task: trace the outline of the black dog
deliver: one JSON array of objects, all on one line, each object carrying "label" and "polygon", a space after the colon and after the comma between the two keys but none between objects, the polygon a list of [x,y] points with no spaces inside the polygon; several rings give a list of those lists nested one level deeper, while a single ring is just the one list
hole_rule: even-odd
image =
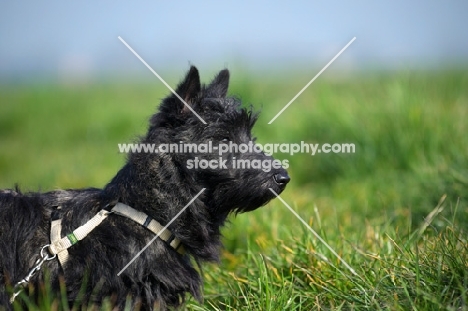
[{"label": "black dog", "polygon": [[[258,151],[235,149],[220,153],[217,146],[252,145],[251,130],[258,116],[249,109],[241,108],[239,100],[226,96],[230,73],[223,69],[208,86],[201,85],[197,69],[193,66],[175,92],[179,95],[172,95],[163,100],[158,113],[152,116],[147,134],[140,142],[157,146],[192,144],[215,146],[210,150],[190,150],[190,152],[132,152],[125,165],[104,189],[60,190],[40,194],[32,193],[22,194],[18,189],[0,191],[0,304],[7,309],[11,308],[10,300],[15,284],[26,277],[35,265],[42,248],[42,256],[48,258],[23,289],[34,297],[38,291],[29,292],[44,281],[44,271],[48,271],[53,292],[65,287],[70,306],[79,298],[81,304],[98,305],[108,296],[112,305],[122,308],[129,302],[136,308],[146,309],[176,307],[183,303],[187,292],[200,301],[202,280],[191,262],[218,261],[220,245],[220,229],[229,214],[254,210],[275,197],[272,191],[280,193],[289,181],[289,176],[283,167],[279,166],[277,160],[267,169],[258,168],[258,163],[271,163],[275,159]],[[97,218],[99,224],[89,230],[89,220]],[[80,288],[84,288],[85,294],[79,297]],[[162,233],[161,228],[168,224],[168,229]],[[84,231],[90,231],[86,237],[81,236]],[[59,227],[55,226],[56,221],[61,222]],[[239,169],[239,160],[244,162]],[[81,225],[88,228],[78,230]]]}]

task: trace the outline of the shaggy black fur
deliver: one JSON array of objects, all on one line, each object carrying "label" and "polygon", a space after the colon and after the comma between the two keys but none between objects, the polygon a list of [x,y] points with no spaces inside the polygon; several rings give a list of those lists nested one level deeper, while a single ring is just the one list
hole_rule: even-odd
[{"label": "shaggy black fur", "polygon": [[[105,206],[119,201],[146,213],[164,225],[170,221],[203,187],[207,189],[168,228],[181,240],[186,251],[184,256],[178,253],[164,241],[158,239],[132,264],[118,277],[117,274],[155,235],[133,221],[117,215],[111,215],[86,238],[69,249],[70,259],[63,270],[56,259],[43,264],[50,274],[52,290],[57,291],[63,279],[71,306],[76,299],[86,277],[85,303],[99,303],[106,297],[111,297],[112,303],[121,308],[130,297],[135,308],[152,310],[156,304],[161,310],[182,305],[187,291],[200,301],[202,281],[192,262],[218,261],[220,245],[220,229],[229,214],[254,210],[275,197],[268,188],[280,193],[289,181],[288,173],[282,167],[266,172],[260,169],[233,169],[231,165],[232,158],[254,160],[273,160],[263,153],[246,153],[234,152],[221,156],[227,163],[227,169],[189,169],[186,161],[197,157],[207,159],[219,159],[219,154],[149,153],[131,153],[125,165],[104,189],[60,190],[43,193],[22,193],[18,190],[0,190],[0,304],[7,309],[11,308],[7,289],[26,276],[42,246],[49,243],[51,216],[61,206],[60,216],[63,220],[62,236],[81,226]],[[151,117],[148,133],[141,139],[141,143],[207,143],[212,140],[213,146],[230,141],[240,144],[253,141],[251,130],[257,118],[251,110],[240,107],[240,100],[226,96],[230,73],[223,69],[208,86],[201,85],[197,69],[192,67],[176,91],[208,124],[203,124],[174,94],[164,99],[157,113]],[[44,277],[44,268],[31,282],[36,289]]]}]

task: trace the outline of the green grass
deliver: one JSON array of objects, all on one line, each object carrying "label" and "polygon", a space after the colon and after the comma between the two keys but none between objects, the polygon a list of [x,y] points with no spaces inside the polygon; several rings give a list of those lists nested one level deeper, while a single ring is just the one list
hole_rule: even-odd
[{"label": "green grass", "polygon": [[[237,216],[223,231],[225,247],[220,265],[204,266],[205,300],[202,305],[190,299],[186,309],[196,310],[467,310],[468,268],[467,224],[468,156],[468,71],[430,72],[363,73],[347,79],[327,79],[325,75],[314,82],[271,126],[266,123],[312,78],[306,75],[287,74],[264,77],[250,77],[234,71],[230,93],[239,95],[244,101],[263,110],[255,129],[259,142],[355,143],[356,154],[287,155],[279,153],[274,157],[289,159],[292,181],[281,197],[355,270],[354,274],[277,200],[254,212]],[[124,161],[124,155],[118,154],[117,143],[135,141],[146,129],[147,120],[167,90],[157,80],[144,84],[102,84],[74,87],[44,85],[28,86],[0,86],[0,188],[12,188],[16,182],[25,190],[48,190],[58,188],[101,187],[110,180]],[[38,310],[63,310],[63,306],[45,289],[44,299]]]}]

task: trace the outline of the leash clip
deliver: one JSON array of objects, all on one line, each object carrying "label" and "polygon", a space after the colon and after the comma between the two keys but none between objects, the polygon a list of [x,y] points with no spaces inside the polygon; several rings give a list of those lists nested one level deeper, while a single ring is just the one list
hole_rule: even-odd
[{"label": "leash clip", "polygon": [[15,299],[23,290],[27,285],[30,282],[31,278],[35,276],[37,272],[39,272],[44,262],[52,260],[56,258],[56,254],[52,255],[51,255],[46,252],[46,247],[47,249],[50,245],[51,244],[47,244],[42,247],[40,251],[40,258],[37,259],[34,265],[34,266],[29,272],[27,276],[18,282],[16,284],[13,289],[13,293],[10,299],[10,303],[13,303]]}]

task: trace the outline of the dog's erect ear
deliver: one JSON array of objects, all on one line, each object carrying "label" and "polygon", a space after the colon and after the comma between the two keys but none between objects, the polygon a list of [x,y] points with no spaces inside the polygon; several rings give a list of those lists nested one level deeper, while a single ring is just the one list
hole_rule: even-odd
[{"label": "dog's erect ear", "polygon": [[200,77],[197,68],[192,65],[189,71],[183,81],[178,86],[176,92],[187,104],[198,95],[201,90]]},{"label": "dog's erect ear", "polygon": [[[178,96],[172,94],[165,98],[159,107],[159,113],[154,114],[151,118],[150,123],[151,124],[150,131],[152,127],[163,126],[174,126],[179,117],[185,118],[190,113],[191,115],[190,108],[186,106],[189,105],[193,108],[196,103],[201,92],[200,75],[199,77],[197,67],[191,66],[184,79],[177,87],[175,91]],[[184,104],[180,99],[182,99],[187,105]]]},{"label": "dog's erect ear", "polygon": [[228,90],[229,82],[229,71],[226,69],[223,70],[222,69],[209,85],[206,89],[206,97],[209,98],[225,98]]},{"label": "dog's erect ear", "polygon": [[173,117],[177,118],[180,116],[187,116],[190,110],[180,99],[192,107],[196,103],[198,95],[200,97],[201,87],[199,74],[196,67],[192,66],[183,80],[178,86],[175,91],[178,96],[172,94],[163,100],[163,101],[159,108],[160,113],[153,115],[150,122],[152,126],[160,126],[167,123],[170,124],[174,122]]}]

